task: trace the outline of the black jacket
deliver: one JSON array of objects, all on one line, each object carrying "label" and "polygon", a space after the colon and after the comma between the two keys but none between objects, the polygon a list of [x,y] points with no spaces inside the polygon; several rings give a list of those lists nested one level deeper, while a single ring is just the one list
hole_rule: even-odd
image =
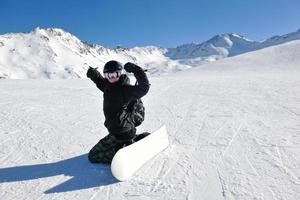
[{"label": "black jacket", "polygon": [[131,130],[135,129],[134,125],[127,120],[122,118],[120,116],[125,109],[129,102],[133,100],[138,99],[146,95],[149,89],[150,85],[146,74],[142,68],[138,67],[138,69],[133,72],[137,80],[138,84],[136,85],[130,85],[130,80],[126,74],[122,74],[118,82],[114,83],[109,83],[99,72],[96,77],[91,78],[96,85],[103,93],[104,100],[103,103],[103,109],[105,117],[104,125],[108,129],[109,133],[115,135],[118,139],[124,140],[132,138],[135,135],[129,135],[131,134],[135,134],[135,130],[133,133]]}]

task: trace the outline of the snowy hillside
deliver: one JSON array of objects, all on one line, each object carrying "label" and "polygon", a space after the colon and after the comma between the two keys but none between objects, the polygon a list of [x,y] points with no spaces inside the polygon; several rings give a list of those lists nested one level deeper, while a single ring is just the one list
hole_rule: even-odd
[{"label": "snowy hillside", "polygon": [[294,40],[299,40],[300,38],[300,28],[298,31],[287,34],[280,36],[274,36],[262,42],[261,46],[259,47],[262,48],[263,48],[275,45],[282,44],[286,42],[288,42]]},{"label": "snowy hillside", "polygon": [[166,55],[173,59],[177,60],[181,63],[193,66],[196,66],[214,61],[248,52],[257,50],[272,46],[282,44],[294,40],[300,40],[300,29],[298,31],[281,36],[275,36],[264,41],[260,42],[250,40],[245,37],[235,33],[217,35],[205,42],[200,44],[188,44],[184,45],[174,48],[169,49]]},{"label": "snowy hillside", "polygon": [[190,67],[182,64],[181,64],[164,56],[165,49],[152,46],[141,47],[137,47],[130,49],[119,47],[115,49],[111,49],[98,45],[91,45],[83,42],[73,35],[60,29],[45,29],[37,28],[29,33],[11,33],[0,36],[0,78],[24,79],[29,78],[47,78],[51,79],[70,78],[85,78],[88,66],[99,67],[99,71],[106,62],[113,59],[122,62],[134,62],[143,66],[148,69],[150,73],[161,74],[186,69]]},{"label": "snowy hillside", "polygon": [[200,44],[193,44],[180,46],[174,49],[170,49],[167,53],[168,56],[174,59],[182,59],[193,58],[213,56],[214,55],[222,57],[220,58],[227,57],[237,55],[246,52],[251,51],[256,48],[259,43],[254,41],[249,40],[243,36],[236,34],[223,34],[221,35],[217,35],[205,42]]},{"label": "snowy hillside", "polygon": [[152,131],[165,124],[169,132],[170,147],[145,165],[131,180],[124,182],[118,182],[112,177],[109,165],[93,164],[88,162],[87,153],[98,140],[107,134],[103,125],[102,94],[90,80],[0,80],[0,146],[0,199],[81,199],[154,200],[187,199],[191,200],[250,199],[295,200],[300,198],[300,44],[299,40],[233,57],[192,69],[162,77],[150,77],[151,87],[149,93],[143,98],[146,109],[146,119],[138,131]]},{"label": "snowy hillside", "polygon": [[106,48],[100,45],[88,44],[82,41],[72,34],[56,28],[51,28],[45,29],[37,28],[29,33],[9,33],[0,36],[0,78],[16,79],[39,78],[53,79],[70,78],[85,78],[85,72],[89,66],[98,67],[101,72],[104,63],[110,60],[118,60],[124,63],[129,62],[134,62],[149,70],[151,74],[161,75],[184,70],[228,57],[239,55],[244,53],[300,39],[300,30],[296,32],[280,36],[275,36],[262,42],[252,41],[236,33],[224,34],[218,35],[203,43],[199,44],[187,44],[174,48],[163,48],[152,46],[125,48],[120,46],[114,49]]},{"label": "snowy hillside", "polygon": [[234,73],[241,71],[242,72],[246,71],[254,73],[259,73],[266,72],[271,73],[280,71],[283,72],[291,73],[294,71],[300,71],[300,40],[295,40],[280,45],[269,47],[259,50],[239,55],[235,57],[231,57],[211,64],[206,64],[201,66],[201,68],[210,71],[226,71]]}]

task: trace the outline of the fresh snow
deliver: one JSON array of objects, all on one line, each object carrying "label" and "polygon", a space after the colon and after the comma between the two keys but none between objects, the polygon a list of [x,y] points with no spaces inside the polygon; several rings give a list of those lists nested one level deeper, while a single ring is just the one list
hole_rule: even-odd
[{"label": "fresh snow", "polygon": [[300,30],[287,34],[280,36],[275,36],[265,40],[266,41],[255,41],[247,39],[246,37],[236,33],[230,33],[217,35],[208,40],[204,42],[199,44],[194,44],[196,43],[182,45],[175,48],[170,48],[166,53],[167,56],[178,61],[183,64],[186,64],[192,66],[196,66],[225,58],[230,57],[257,50],[265,48],[272,46],[282,44],[291,41],[300,39]]},{"label": "fresh snow", "polygon": [[7,79],[59,79],[82,78],[86,78],[86,71],[89,66],[98,67],[101,72],[104,64],[108,61],[113,59],[123,63],[128,62],[132,62],[144,66],[148,69],[149,73],[159,75],[184,70],[190,68],[190,66],[183,64],[164,56],[166,49],[153,46],[137,47],[129,49],[119,46],[115,49],[111,49],[98,45],[87,44],[71,34],[60,29],[54,28],[45,29],[37,28],[29,33],[11,33],[0,35],[0,78]]},{"label": "fresh snow", "polygon": [[217,35],[202,43],[198,44],[194,43],[181,45],[175,48],[164,48],[153,46],[149,46],[129,48],[118,46],[114,49],[107,48],[100,45],[86,43],[70,33],[58,28],[49,28],[45,29],[37,28],[29,33],[8,33],[0,36],[0,79],[58,79],[85,78],[85,73],[89,66],[96,67],[101,71],[104,64],[108,61],[114,59],[123,63],[128,62],[133,62],[145,67],[151,75],[163,75],[186,70],[201,65],[234,56],[285,43],[291,41],[300,39],[300,30],[280,36],[275,36],[260,42],[250,40],[243,36],[237,33],[228,33]]},{"label": "fresh snow", "polygon": [[91,164],[87,158],[87,153],[107,132],[103,126],[102,94],[90,80],[82,79],[60,80],[0,80],[0,160],[0,199],[128,199],[198,199],[286,199],[291,200],[300,199],[300,50],[300,40],[229,58],[206,65],[166,76],[150,77],[151,87],[149,93],[143,98],[146,109],[146,121],[138,128],[139,132],[155,130],[163,125],[168,128],[170,147],[150,161],[130,179],[124,182],[118,182],[112,176],[109,165]]}]

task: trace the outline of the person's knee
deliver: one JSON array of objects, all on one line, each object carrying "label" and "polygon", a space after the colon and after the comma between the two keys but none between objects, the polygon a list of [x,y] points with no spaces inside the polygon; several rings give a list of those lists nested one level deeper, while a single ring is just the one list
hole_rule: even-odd
[{"label": "person's knee", "polygon": [[105,152],[97,151],[93,151],[93,149],[89,152],[88,157],[89,161],[92,163],[97,163],[110,164],[112,160],[112,158],[114,154],[110,154],[113,152]]},{"label": "person's knee", "polygon": [[113,136],[107,136],[99,141],[90,151],[88,154],[88,158],[91,163],[111,163],[111,161],[114,155],[118,149],[118,146],[119,144]]},{"label": "person's knee", "polygon": [[95,156],[91,150],[88,154],[88,160],[92,163],[97,163],[97,160]]}]

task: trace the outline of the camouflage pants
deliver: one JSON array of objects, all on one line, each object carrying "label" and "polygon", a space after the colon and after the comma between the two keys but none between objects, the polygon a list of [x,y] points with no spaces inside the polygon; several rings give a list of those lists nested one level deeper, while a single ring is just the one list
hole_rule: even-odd
[{"label": "camouflage pants", "polygon": [[100,140],[90,151],[88,155],[90,162],[95,163],[105,163],[110,164],[112,160],[113,157],[116,153],[123,145],[123,143],[116,139],[113,135],[110,134]]}]

